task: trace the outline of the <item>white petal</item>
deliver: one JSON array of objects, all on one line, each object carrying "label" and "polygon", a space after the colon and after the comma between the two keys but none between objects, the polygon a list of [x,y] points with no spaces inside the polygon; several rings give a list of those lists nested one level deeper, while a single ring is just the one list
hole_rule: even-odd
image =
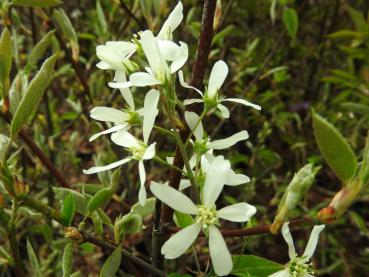
[{"label": "white petal", "polygon": [[[134,110],[135,108],[135,106],[132,94],[129,88],[122,88],[118,90],[120,90],[121,94],[131,109]],[[119,83],[123,83],[128,81],[127,80],[126,75],[124,71],[116,71],[114,80]]]},{"label": "white petal", "polygon": [[186,227],[175,234],[168,240],[166,241],[162,247],[161,252],[165,257],[167,259],[174,259],[182,255],[193,243],[197,237],[201,229],[201,223],[196,223]]},{"label": "white petal", "polygon": [[149,146],[148,146],[142,158],[144,160],[148,160],[152,159],[155,155],[156,154],[155,147],[156,143],[153,143]]},{"label": "white petal", "polygon": [[149,137],[150,134],[154,125],[157,114],[158,116],[158,111],[157,107],[160,95],[160,91],[153,89],[151,89],[146,95],[144,101],[144,107],[143,132],[143,136],[145,144],[147,144]]},{"label": "white petal", "polygon": [[183,105],[190,105],[194,103],[200,103],[204,102],[203,99],[187,99],[183,101]]},{"label": "white petal", "polygon": [[181,191],[191,186],[191,184],[190,180],[186,179],[181,179],[179,186],[179,190]]},{"label": "white petal", "polygon": [[290,274],[288,270],[286,269],[279,271],[272,274],[267,277],[290,277]]},{"label": "white petal", "polygon": [[181,86],[186,88],[193,89],[201,95],[201,97],[203,97],[203,93],[198,89],[192,86],[191,86],[184,81],[183,71],[181,69],[178,73],[179,79]]},{"label": "white petal", "polygon": [[190,198],[187,197],[187,196],[171,187],[170,186],[154,182],[151,182],[150,188],[154,196],[166,204],[173,209],[187,214],[197,214],[197,208]]},{"label": "white petal", "polygon": [[180,43],[180,47],[178,50],[177,55],[172,63],[170,67],[171,73],[174,73],[178,71],[186,62],[188,58],[188,48],[187,44],[183,42],[178,42]]},{"label": "white petal", "polygon": [[247,176],[242,174],[238,174],[236,173],[231,169],[228,173],[227,179],[226,181],[226,185],[232,186],[236,186],[242,184],[250,182],[250,178]]},{"label": "white petal", "polygon": [[224,82],[225,79],[228,73],[228,67],[226,63],[224,61],[220,60],[215,63],[210,74],[207,94],[209,98],[213,98],[216,94]]},{"label": "white petal", "polygon": [[246,140],[249,136],[247,131],[243,130],[225,139],[217,140],[208,143],[208,148],[220,150],[218,149],[224,149],[228,148],[232,146],[238,142],[244,140]]},{"label": "white petal", "polygon": [[139,171],[140,183],[142,187],[145,183],[146,179],[146,174],[144,164],[142,160],[140,160],[138,164],[139,168]]},{"label": "white petal", "polygon": [[126,58],[121,56],[109,47],[105,45],[100,45],[96,47],[96,53],[99,59],[104,62],[104,63],[109,65],[110,68],[118,70],[122,70],[124,69],[123,64],[123,60]]},{"label": "white petal", "polygon": [[92,109],[90,113],[90,117],[96,120],[103,121],[118,123],[122,123],[126,121],[129,117],[129,115],[122,111],[113,108],[107,107],[96,107]]},{"label": "white petal", "polygon": [[216,274],[220,276],[228,275],[232,271],[233,265],[230,253],[224,240],[218,228],[214,226],[209,226],[209,250],[213,266]]},{"label": "white petal", "polygon": [[146,190],[145,185],[140,185],[140,187],[138,197],[140,205],[143,206],[145,205],[147,197],[147,193]]},{"label": "white petal", "polygon": [[142,87],[147,86],[151,86],[161,84],[161,82],[154,77],[148,73],[144,72],[137,72],[130,75],[130,83],[134,86]]},{"label": "white petal", "polygon": [[175,60],[180,50],[180,46],[179,46],[175,43],[169,40],[159,40],[161,39],[157,40],[157,41],[159,48],[161,54],[164,59],[168,61],[172,61]]},{"label": "white petal", "polygon": [[145,30],[141,35],[141,45],[147,59],[151,68],[153,71],[156,78],[160,78],[160,80],[164,80],[161,78],[166,78],[168,71],[169,73],[169,69],[165,61],[161,55],[157,41],[150,30]]},{"label": "white petal", "polygon": [[239,222],[245,222],[249,220],[256,212],[256,208],[255,207],[244,202],[243,203],[239,203],[228,206],[221,209],[217,211],[217,214],[219,218],[225,219],[230,221]]},{"label": "white petal", "polygon": [[218,156],[211,164],[208,171],[206,173],[206,177],[204,186],[203,191],[203,198],[205,206],[210,206],[214,204],[218,197],[226,181],[228,172],[230,168],[230,163],[228,160],[224,160],[224,156]]},{"label": "white petal", "polygon": [[106,46],[110,49],[114,51],[121,57],[126,57],[136,50],[137,47],[135,43],[123,41],[108,41],[106,44]]},{"label": "white petal", "polygon": [[[193,133],[197,141],[201,141],[203,138],[203,136],[204,132],[202,123],[199,116],[196,113],[192,112],[185,112],[185,119],[190,129]],[[196,129],[193,128],[197,127],[196,128]]]},{"label": "white petal", "polygon": [[228,118],[230,117],[230,113],[227,107],[221,104],[219,104],[215,107],[220,111],[222,119],[223,118]]},{"label": "white petal", "polygon": [[96,64],[96,66],[100,69],[105,70],[109,69],[113,69],[110,65],[102,61]]},{"label": "white petal", "polygon": [[123,89],[128,88],[132,86],[132,83],[130,82],[110,82],[109,81],[108,86],[112,88]]},{"label": "white petal", "polygon": [[119,131],[115,133],[112,134],[111,139],[114,143],[120,146],[127,148],[136,147],[140,147],[140,144],[137,138],[136,138],[131,134],[124,130],[123,131]]},{"label": "white petal", "polygon": [[225,98],[227,99],[223,99],[222,102],[224,101],[227,102],[233,102],[242,104],[246,106],[250,106],[256,109],[257,110],[261,110],[261,107],[258,105],[252,103],[243,99],[233,98]]},{"label": "white petal", "polygon": [[291,259],[295,258],[296,254],[296,253],[293,241],[292,236],[289,229],[289,222],[285,222],[282,227],[282,234],[284,239],[288,245],[288,251],[290,260]]},{"label": "white petal", "polygon": [[306,256],[307,260],[310,260],[315,250],[319,239],[319,235],[321,232],[325,227],[325,225],[315,225],[313,229],[310,236],[308,243],[304,252],[303,256]]},{"label": "white petal", "polygon": [[173,31],[178,27],[181,22],[183,18],[183,6],[181,2],[179,1],[175,8],[173,10],[170,14],[167,19],[164,23],[160,31],[157,36],[158,38],[167,40],[171,40]]},{"label": "white petal", "polygon": [[127,125],[117,125],[113,127],[103,131],[95,134],[90,137],[89,142],[91,142],[93,141],[102,135],[111,133],[116,132],[123,129],[127,130],[130,127]]},{"label": "white petal", "polygon": [[120,166],[130,161],[132,159],[130,158],[125,158],[125,159],[115,162],[105,166],[91,167],[91,168],[87,170],[83,170],[83,173],[86,174],[93,174],[95,173],[104,171],[112,169]]}]

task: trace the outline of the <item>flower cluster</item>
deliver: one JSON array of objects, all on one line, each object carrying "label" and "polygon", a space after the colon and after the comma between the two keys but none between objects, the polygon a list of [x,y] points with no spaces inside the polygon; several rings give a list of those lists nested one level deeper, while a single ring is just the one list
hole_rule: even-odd
[{"label": "flower cluster", "polygon": [[[223,61],[217,61],[212,68],[207,86],[203,92],[185,82],[181,69],[188,59],[188,47],[185,42],[173,42],[173,32],[180,24],[183,18],[183,7],[180,1],[167,19],[157,35],[148,29],[140,32],[129,41],[111,41],[96,48],[98,58],[102,60],[96,66],[102,70],[115,70],[114,79],[108,85],[119,90],[126,104],[122,110],[109,107],[96,107],[91,110],[91,117],[96,120],[105,122],[110,128],[93,135],[89,141],[95,140],[102,135],[109,134],[112,142],[121,147],[129,153],[125,158],[105,166],[96,166],[84,171],[87,175],[115,168],[137,160],[140,180],[138,199],[141,205],[145,204],[147,194],[145,189],[146,175],[144,162],[156,157],[156,143],[149,140],[159,109],[172,123],[171,128],[165,128],[166,133],[170,132],[179,138],[175,123],[177,119],[176,105],[180,102],[175,92],[175,83],[178,77],[180,85],[186,88],[195,90],[201,97],[197,99],[187,99],[182,102],[184,107],[196,103],[203,103],[204,108],[201,115],[189,111],[185,111],[185,120],[192,134],[186,141],[176,141],[183,144],[185,151],[192,150],[184,170],[180,169],[183,174],[179,191],[165,183],[151,182],[150,189],[154,196],[175,210],[188,215],[192,218],[192,223],[183,228],[164,243],[161,252],[168,259],[175,259],[184,253],[194,242],[201,231],[208,237],[210,255],[216,275],[228,275],[233,267],[230,253],[219,229],[222,220],[237,222],[247,222],[256,212],[256,208],[248,203],[238,203],[218,209],[216,203],[225,186],[236,186],[250,182],[249,177],[232,170],[230,161],[213,153],[218,150],[225,149],[249,138],[248,132],[244,130],[224,139],[213,139],[206,135],[202,122],[203,118],[215,112],[223,118],[229,118],[230,114],[228,108],[223,103],[234,102],[260,110],[260,106],[251,103],[243,99],[222,97],[220,90],[228,74],[228,65]],[[147,88],[142,108],[136,108],[134,94]],[[196,204],[181,191],[189,187],[198,192]],[[168,163],[158,157],[157,159],[171,166],[172,159],[167,157]],[[142,130],[142,135],[136,130]]]}]

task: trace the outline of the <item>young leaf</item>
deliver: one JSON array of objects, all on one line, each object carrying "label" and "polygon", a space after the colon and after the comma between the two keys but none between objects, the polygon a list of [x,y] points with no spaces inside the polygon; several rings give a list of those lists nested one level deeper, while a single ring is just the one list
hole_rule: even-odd
[{"label": "young leaf", "polygon": [[67,227],[71,226],[71,223],[73,219],[75,212],[75,206],[76,208],[75,200],[73,194],[70,194],[64,199],[61,214],[61,219],[63,223],[63,225]]},{"label": "young leaf", "polygon": [[58,5],[62,3],[62,1],[58,0],[13,0],[10,2],[14,5],[24,6],[33,7],[48,7]]},{"label": "young leaf", "polygon": [[32,276],[37,277],[42,277],[42,275],[40,265],[36,255],[28,239],[27,240],[27,250],[33,274]]},{"label": "young leaf", "polygon": [[64,249],[62,261],[62,265],[63,277],[70,277],[72,273],[73,257],[73,243],[71,242],[69,242],[65,247]]},{"label": "young leaf", "polygon": [[39,104],[42,98],[44,92],[51,78],[52,74],[56,61],[58,57],[58,54],[54,54],[54,55],[48,58],[43,64],[41,68],[37,74],[31,82],[26,91],[24,96],[19,104],[12,120],[10,128],[11,136],[13,139],[18,132],[26,122],[34,111],[37,110]]},{"label": "young leaf", "polygon": [[87,215],[87,205],[88,203],[85,196],[82,194],[76,191],[70,189],[64,188],[54,187],[52,188],[57,198],[63,201],[64,201],[64,199],[70,195],[73,195],[73,197],[75,200],[75,210],[83,215]]},{"label": "young leaf", "polygon": [[100,277],[110,277],[115,276],[115,275],[118,270],[120,266],[122,254],[121,252],[121,248],[119,247],[117,247],[107,259],[104,264],[100,273]]},{"label": "young leaf", "polygon": [[108,26],[103,10],[101,6],[100,0],[97,0],[96,2],[96,6],[97,18],[100,26],[103,33],[107,32],[108,28]]},{"label": "young leaf", "polygon": [[69,18],[66,14],[62,9],[56,9],[58,10],[54,10],[53,15],[58,24],[66,38],[69,40],[72,51],[72,57],[76,62],[79,58],[79,46],[77,34]]},{"label": "young leaf", "polygon": [[4,28],[4,30],[0,38],[0,92],[3,98],[8,95],[9,83],[10,83],[9,79],[9,75],[11,67],[12,61],[12,50],[11,37],[10,33],[7,28]]},{"label": "young leaf", "polygon": [[101,207],[101,206],[109,200],[110,200],[114,193],[111,188],[104,188],[96,193],[89,201],[87,207],[89,213],[90,213]]},{"label": "young leaf", "polygon": [[134,204],[131,208],[131,213],[138,213],[143,218],[150,214],[154,212],[155,208],[156,198],[152,197],[153,198],[148,198],[143,206],[142,205],[138,203]]},{"label": "young leaf", "polygon": [[285,10],[283,14],[283,21],[286,29],[291,38],[295,39],[297,34],[298,28],[298,16],[295,10],[290,8],[289,8]]},{"label": "young leaf", "polygon": [[270,275],[275,272],[279,271],[283,269],[282,265],[266,259],[257,256],[251,255],[240,255],[238,256],[233,256],[233,269],[231,273],[236,276],[247,277],[251,276],[254,277],[266,277]]},{"label": "young leaf", "polygon": [[48,33],[37,43],[28,56],[27,63],[27,67],[32,67],[36,65],[40,58],[41,59],[42,58],[50,44],[52,38],[55,32],[55,30],[54,30]]},{"label": "young leaf", "polygon": [[341,180],[345,181],[353,177],[356,172],[357,166],[358,165],[356,157],[353,151],[347,142],[344,138],[335,127],[322,117],[314,112],[313,115],[313,127],[315,139],[322,154],[328,164],[331,168]]},{"label": "young leaf", "polygon": [[347,11],[348,11],[351,18],[355,25],[356,30],[360,32],[365,33],[369,32],[369,25],[366,21],[364,16],[363,13],[359,12],[359,11],[347,6]]}]

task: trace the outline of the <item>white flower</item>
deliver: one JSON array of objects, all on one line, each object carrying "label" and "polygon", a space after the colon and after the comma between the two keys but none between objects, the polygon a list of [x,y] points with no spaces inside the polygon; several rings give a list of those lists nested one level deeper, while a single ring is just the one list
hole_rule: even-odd
[{"label": "white flower", "polygon": [[248,139],[249,136],[247,131],[243,130],[225,139],[216,140],[214,141],[210,141],[210,138],[205,135],[203,127],[200,117],[196,113],[192,112],[185,112],[185,119],[195,138],[194,145],[194,152],[198,154],[212,153],[212,150],[220,150],[228,148],[240,141]]},{"label": "white flower", "polygon": [[109,41],[104,45],[98,45],[96,48],[96,53],[98,57],[101,61],[97,65],[97,67],[104,70],[108,69],[112,69],[114,70],[127,72],[127,71],[132,65],[130,61],[129,62],[129,57],[135,52],[137,47],[134,43],[130,42],[120,41]]},{"label": "white flower", "polygon": [[[146,72],[136,72],[130,75],[128,82],[110,82],[109,86],[113,88],[127,88],[132,86],[136,86],[140,87],[166,84],[170,79],[172,74],[179,70],[187,60],[188,56],[188,47],[186,43],[182,42],[178,45],[172,41],[164,40],[160,40],[154,37],[152,31],[148,30],[142,32],[140,42],[144,53],[148,61],[150,67],[146,67]],[[167,63],[167,60],[171,62],[170,67]]]},{"label": "white flower", "polygon": [[224,240],[217,226],[219,223],[219,219],[223,219],[236,222],[244,222],[250,219],[256,212],[256,208],[246,203],[240,203],[228,206],[217,211],[215,203],[220,194],[227,177],[230,166],[229,162],[219,164],[212,164],[209,169],[202,192],[202,204],[197,206],[187,196],[171,187],[160,183],[152,182],[150,188],[153,194],[159,199],[173,209],[183,213],[196,216],[194,223],[181,230],[165,242],[161,250],[162,254],[168,259],[175,259],[184,253],[193,243],[202,229],[209,238],[209,250],[215,273],[221,276],[229,274],[233,266],[231,256]]},{"label": "white flower", "polygon": [[215,63],[210,74],[209,81],[207,89],[205,93],[196,88],[191,86],[184,81],[183,72],[179,70],[179,79],[182,86],[186,88],[190,88],[195,90],[201,95],[202,99],[188,99],[184,101],[184,105],[189,105],[195,103],[204,103],[206,109],[210,109],[215,108],[219,110],[223,118],[229,118],[229,112],[228,108],[223,105],[222,102],[233,102],[245,105],[246,106],[250,106],[258,110],[262,109],[260,106],[252,103],[243,99],[233,98],[227,98],[219,97],[219,90],[222,85],[223,84],[228,73],[228,65],[223,61],[221,60]]},{"label": "white flower", "polygon": [[164,23],[162,27],[157,36],[157,38],[158,38],[162,40],[172,40],[172,34],[174,30],[178,27],[183,19],[183,5],[180,0],[173,10],[170,14],[167,19]]},{"label": "white flower", "polygon": [[145,188],[146,174],[144,166],[144,160],[151,160],[155,155],[155,143],[148,145],[149,136],[153,128],[156,117],[158,113],[157,105],[159,100],[160,95],[159,91],[152,89],[147,94],[144,101],[143,118],[143,141],[139,140],[131,134],[127,132],[125,128],[122,129],[113,133],[111,137],[112,141],[118,145],[123,147],[132,154],[128,157],[108,165],[104,166],[93,167],[87,170],[82,170],[86,174],[91,174],[112,169],[120,166],[132,160],[138,160],[140,181],[139,200],[140,204],[144,205],[146,198],[146,192]]},{"label": "white flower", "polygon": [[325,228],[325,225],[316,225],[313,229],[303,255],[300,258],[296,253],[292,237],[289,228],[289,222],[284,222],[282,229],[282,234],[284,239],[288,245],[288,252],[290,260],[285,269],[269,275],[269,277],[312,277],[314,273],[312,269],[312,264],[309,262],[316,248],[318,241],[320,232]]}]

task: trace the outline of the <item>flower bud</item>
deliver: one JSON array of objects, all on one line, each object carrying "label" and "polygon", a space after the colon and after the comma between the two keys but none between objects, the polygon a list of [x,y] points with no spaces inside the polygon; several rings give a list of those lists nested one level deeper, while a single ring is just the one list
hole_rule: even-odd
[{"label": "flower bud", "polygon": [[83,237],[81,233],[76,229],[78,228],[72,227],[66,227],[64,231],[64,236],[67,238],[69,238],[76,242],[81,243],[83,241]]},{"label": "flower bud", "polygon": [[319,171],[320,167],[316,167],[314,168],[312,164],[307,164],[296,173],[287,188],[280,202],[276,217],[271,227],[271,233],[277,233],[284,220],[287,219],[290,213],[297,205],[301,199],[306,193],[312,184],[318,171]]},{"label": "flower bud", "polygon": [[222,14],[222,5],[221,0],[217,0],[215,12],[214,16],[213,29],[216,30],[219,28],[221,20]]},{"label": "flower bud", "polygon": [[334,197],[328,207],[324,208],[318,213],[317,217],[320,221],[329,223],[333,221],[344,213],[352,203],[356,199],[362,188],[362,183],[360,178],[355,178],[347,184],[347,186],[341,189]]}]

